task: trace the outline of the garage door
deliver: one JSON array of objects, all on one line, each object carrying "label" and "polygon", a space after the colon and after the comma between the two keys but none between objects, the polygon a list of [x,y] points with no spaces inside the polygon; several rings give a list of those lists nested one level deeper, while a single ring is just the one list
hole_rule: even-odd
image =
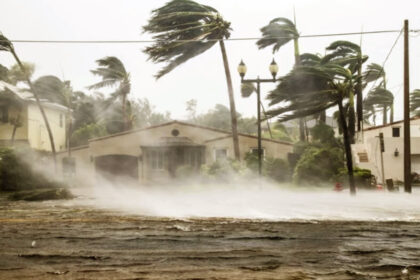
[{"label": "garage door", "polygon": [[134,156],[124,155],[107,155],[103,156],[95,157],[95,169],[97,174],[100,175],[109,180],[114,180],[119,177],[126,177],[138,180],[138,158]]}]

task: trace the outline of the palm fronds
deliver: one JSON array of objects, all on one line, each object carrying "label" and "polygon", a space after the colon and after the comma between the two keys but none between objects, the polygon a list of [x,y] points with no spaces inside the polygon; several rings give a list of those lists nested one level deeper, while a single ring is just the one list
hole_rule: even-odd
[{"label": "palm fronds", "polygon": [[149,33],[153,34],[154,44],[146,48],[144,51],[153,62],[162,63],[167,63],[155,76],[158,79],[171,71],[179,65],[204,52],[213,46],[218,40],[222,40],[230,37],[230,23],[224,20],[220,15],[217,10],[209,6],[203,5],[190,0],[173,0],[160,8],[152,11],[152,15],[147,25],[143,26],[143,31]]},{"label": "palm fronds", "polygon": [[269,22],[269,24],[261,28],[262,36],[263,38],[257,41],[257,45],[259,49],[262,49],[271,46],[273,47],[273,53],[279,50],[282,46],[286,44],[290,41],[299,37],[299,35],[295,25],[293,22],[286,18],[279,17],[274,19]]}]

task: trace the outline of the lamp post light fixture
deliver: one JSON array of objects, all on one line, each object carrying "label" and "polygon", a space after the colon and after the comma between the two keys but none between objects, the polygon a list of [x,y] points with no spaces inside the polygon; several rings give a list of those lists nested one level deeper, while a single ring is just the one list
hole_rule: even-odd
[{"label": "lamp post light fixture", "polygon": [[280,80],[276,78],[278,71],[278,66],[273,58],[273,60],[269,66],[269,70],[272,76],[272,79],[260,79],[258,75],[256,79],[244,79],[247,69],[245,64],[242,59],[237,68],[239,74],[241,78],[241,83],[256,83],[257,85],[256,91],[257,95],[257,121],[258,143],[258,172],[260,176],[262,173],[262,156],[261,133],[261,122],[260,111],[261,107],[260,92],[260,83],[269,83],[267,82],[273,83]]}]

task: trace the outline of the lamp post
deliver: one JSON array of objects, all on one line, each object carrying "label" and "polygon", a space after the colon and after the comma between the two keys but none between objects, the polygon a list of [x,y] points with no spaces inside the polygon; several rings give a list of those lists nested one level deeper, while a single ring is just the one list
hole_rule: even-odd
[{"label": "lamp post", "polygon": [[276,77],[278,70],[278,66],[273,58],[273,60],[269,66],[269,70],[272,75],[272,79],[260,79],[258,75],[256,79],[244,79],[247,69],[245,64],[242,59],[237,68],[239,74],[241,78],[241,84],[246,83],[256,83],[257,85],[256,91],[257,95],[257,121],[258,145],[257,149],[258,161],[258,172],[260,176],[262,172],[262,158],[261,135],[261,125],[260,110],[261,106],[260,93],[260,83],[269,83],[267,82],[273,83],[279,80]]}]

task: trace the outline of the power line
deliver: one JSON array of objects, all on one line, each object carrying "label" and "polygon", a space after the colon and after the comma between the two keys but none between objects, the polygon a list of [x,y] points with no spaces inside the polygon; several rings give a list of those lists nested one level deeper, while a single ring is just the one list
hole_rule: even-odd
[{"label": "power line", "polygon": [[[38,43],[77,44],[132,44],[153,43],[158,40],[38,40],[18,39],[14,39],[9,42],[16,43]],[[363,35],[379,34],[390,33],[397,33],[402,31],[400,30],[379,30],[377,31],[367,31],[365,32],[361,31],[357,32],[339,33],[320,34],[304,35],[300,35],[299,38],[310,38],[329,37],[340,36]],[[264,39],[290,39],[290,37],[281,36],[277,37],[251,37],[235,38],[223,39],[226,41],[248,41]],[[191,42],[204,41],[208,42],[213,41],[219,41],[219,39],[203,39],[201,40],[171,40],[171,42]],[[413,29],[409,32],[416,33],[420,32],[420,29]]]},{"label": "power line", "polygon": [[[384,73],[384,66],[391,54],[398,41],[401,36],[403,32],[403,29],[401,29],[396,39],[387,55],[383,63],[382,64],[382,69],[380,73],[378,74],[381,75],[383,71]],[[369,93],[375,86],[378,79],[376,79],[368,92]],[[417,30],[416,32],[418,32]]]}]

